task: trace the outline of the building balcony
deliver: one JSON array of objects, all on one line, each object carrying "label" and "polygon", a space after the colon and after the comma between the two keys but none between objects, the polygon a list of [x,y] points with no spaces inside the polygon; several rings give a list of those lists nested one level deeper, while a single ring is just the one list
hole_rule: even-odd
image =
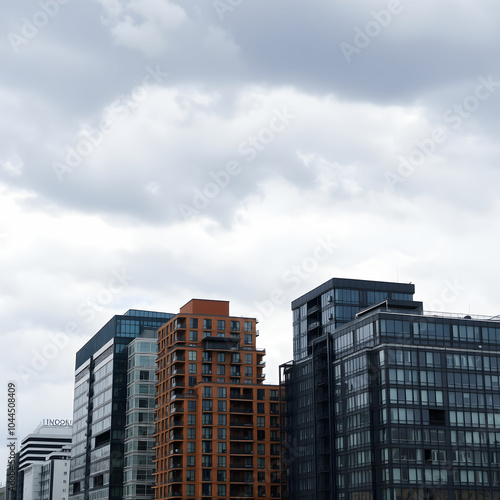
[{"label": "building balcony", "polygon": [[253,455],[254,453],[253,449],[250,447],[246,448],[231,448],[230,451],[230,455]]},{"label": "building balcony", "polygon": [[169,455],[182,455],[183,453],[183,449],[181,448],[173,448],[169,450]]},{"label": "building balcony", "polygon": [[253,409],[251,408],[238,407],[234,408],[230,408],[230,413],[242,413],[244,414],[253,413]]},{"label": "building balcony", "polygon": [[230,466],[231,469],[249,469],[253,468],[253,464],[251,463],[231,463]]}]

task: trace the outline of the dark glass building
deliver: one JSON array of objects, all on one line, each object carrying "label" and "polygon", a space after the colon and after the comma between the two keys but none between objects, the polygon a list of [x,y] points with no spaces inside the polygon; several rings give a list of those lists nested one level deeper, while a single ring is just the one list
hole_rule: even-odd
[{"label": "dark glass building", "polygon": [[[307,334],[306,355],[295,356],[296,361],[283,365],[280,371],[285,412],[283,438],[285,471],[284,496],[296,500],[350,499],[375,500],[437,499],[442,500],[487,500],[500,499],[500,322],[495,317],[424,315],[422,303],[412,301],[413,285],[333,280],[293,302],[294,325],[306,320],[307,330],[299,330],[295,338]],[[338,309],[337,296],[367,306],[368,291],[384,286],[388,297],[356,314],[354,304],[350,310],[355,317],[352,321],[346,321],[350,309]],[[332,303],[333,314],[324,315],[326,305]],[[347,313],[339,318],[341,310]]]},{"label": "dark glass building", "polygon": [[[141,337],[156,336],[157,329],[174,315],[168,313],[134,310],[129,310],[123,315],[116,315],[88,341],[76,354],[72,452],[70,482],[70,500],[122,500],[124,496],[124,442],[126,425],[128,345],[134,338]],[[154,358],[148,355],[144,372],[150,372],[149,368],[154,368]]]}]

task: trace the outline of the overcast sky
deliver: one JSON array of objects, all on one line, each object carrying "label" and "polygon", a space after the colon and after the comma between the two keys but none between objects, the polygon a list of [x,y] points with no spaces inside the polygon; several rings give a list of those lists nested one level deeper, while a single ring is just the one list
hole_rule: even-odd
[{"label": "overcast sky", "polygon": [[[232,314],[259,317],[259,347],[267,349],[267,381],[278,382],[278,365],[292,358],[291,300],[333,277],[413,282],[426,309],[500,315],[500,292],[494,281],[498,274],[500,133],[499,2],[463,0],[360,0],[353,2],[278,0],[60,0],[4,1],[1,19],[0,152],[0,257],[1,377],[18,383],[18,435],[23,438],[45,418],[71,418],[75,352],[113,315],[131,308],[175,312],[192,297],[230,300]],[[3,471],[7,454],[3,445],[0,462]]]}]

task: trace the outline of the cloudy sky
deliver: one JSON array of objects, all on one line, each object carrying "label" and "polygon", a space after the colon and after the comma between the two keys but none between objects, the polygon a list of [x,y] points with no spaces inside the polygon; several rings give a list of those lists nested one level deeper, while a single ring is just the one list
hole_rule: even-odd
[{"label": "cloudy sky", "polygon": [[[278,0],[66,0],[14,1],[4,1],[1,19],[0,150],[0,256],[1,378],[18,384],[18,435],[23,438],[44,418],[71,418],[74,353],[112,316],[133,308],[175,312],[192,297],[230,300],[232,314],[259,317],[260,347],[267,348],[267,379],[276,383],[279,364],[292,358],[290,301],[332,277],[413,282],[427,309],[500,315],[500,292],[493,282],[498,272],[500,149],[498,141],[500,101],[498,1],[360,0],[353,2]],[[6,460],[5,445],[0,455],[2,471]]]}]

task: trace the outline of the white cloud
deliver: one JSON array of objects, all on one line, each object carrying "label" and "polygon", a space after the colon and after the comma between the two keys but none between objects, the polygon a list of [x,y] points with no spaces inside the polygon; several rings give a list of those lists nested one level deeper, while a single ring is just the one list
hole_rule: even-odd
[{"label": "white cloud", "polygon": [[114,41],[118,45],[138,50],[151,57],[161,54],[169,45],[169,35],[179,29],[185,22],[187,18],[185,11],[179,6],[167,0],[98,0],[106,10],[105,24],[110,25]]}]

